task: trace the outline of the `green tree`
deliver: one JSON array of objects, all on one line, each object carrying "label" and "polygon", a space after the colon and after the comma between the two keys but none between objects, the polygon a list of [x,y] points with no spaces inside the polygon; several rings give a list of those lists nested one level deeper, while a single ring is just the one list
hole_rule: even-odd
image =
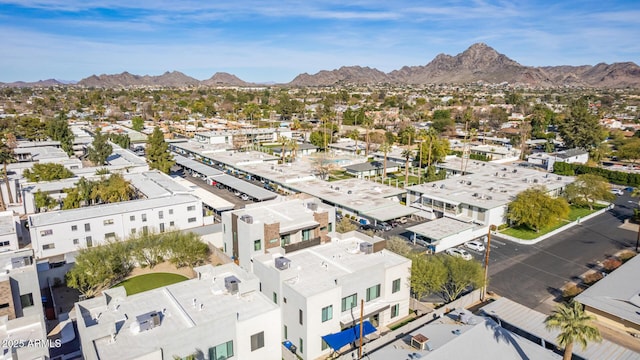
[{"label": "green tree", "polygon": [[38,190],[34,195],[34,200],[36,208],[38,212],[42,209],[46,209],[48,210],[52,209],[58,205],[58,202],[46,193],[45,193],[40,190]]},{"label": "green tree", "polygon": [[[0,161],[3,165],[3,177],[4,181],[7,191],[9,199],[9,203],[13,203],[13,197],[10,186],[10,182],[8,176],[7,168],[7,164],[15,161],[13,148],[10,140],[0,146]],[[0,190],[0,200],[3,209],[5,208],[4,204],[4,200]]]},{"label": "green tree", "polygon": [[153,132],[149,137],[147,148],[147,159],[150,169],[156,169],[168,174],[171,168],[176,163],[168,149],[168,144],[165,142],[163,134],[159,127],[155,127]]},{"label": "green tree", "polygon": [[573,103],[570,107],[568,116],[559,124],[558,128],[560,135],[564,141],[566,147],[571,148],[580,148],[589,150],[598,146],[605,138],[606,133],[600,124],[597,117],[589,112],[588,105],[585,100],[580,100]]},{"label": "green tree", "polygon": [[402,151],[401,155],[405,160],[405,185],[406,187],[408,183],[409,169],[409,163],[412,159],[414,155],[413,150],[409,149],[406,149]]},{"label": "green tree", "polygon": [[568,216],[569,212],[569,207],[565,198],[554,198],[548,195],[546,188],[540,186],[536,186],[520,192],[513,201],[509,204],[507,212],[507,218],[514,224],[518,226],[524,225],[537,232],[544,227],[550,226],[560,221]]},{"label": "green tree", "polygon": [[469,288],[478,288],[484,286],[484,274],[482,266],[478,261],[468,261],[460,258],[441,254],[431,256],[417,255],[412,257],[412,266],[410,282],[412,290],[419,299],[428,294],[433,293],[440,293],[446,302],[452,301],[459,297],[462,292]]},{"label": "green tree", "polygon": [[166,243],[169,244],[170,250],[168,253],[169,258],[168,260],[178,268],[187,266],[192,267],[200,265],[206,262],[210,251],[208,245],[202,242],[196,234],[192,233],[182,234],[177,232],[167,233]]},{"label": "green tree", "polygon": [[444,262],[448,272],[447,284],[441,289],[445,296],[445,300],[452,301],[456,299],[468,288],[478,288],[484,286],[484,272],[481,263],[473,260],[469,261],[458,257],[450,256],[444,256]]},{"label": "green tree", "polygon": [[99,166],[105,164],[107,159],[113,152],[113,147],[109,144],[107,140],[107,136],[103,135],[99,129],[95,135],[91,146],[88,150],[88,159],[94,164]]},{"label": "green tree", "polygon": [[73,147],[74,136],[70,129],[66,115],[63,111],[56,118],[49,121],[47,128],[47,133],[50,138],[55,141],[60,141],[62,149],[70,156],[74,154]]},{"label": "green tree", "polygon": [[586,349],[588,342],[593,341],[600,342],[602,338],[598,329],[592,322],[596,319],[584,311],[582,304],[573,301],[569,303],[559,304],[556,308],[545,320],[545,327],[550,330],[556,329],[560,331],[556,339],[557,343],[565,348],[563,356],[563,360],[571,360],[573,355],[573,347],[574,343],[580,344],[583,350]]},{"label": "green tree", "polygon": [[31,169],[24,169],[23,176],[30,182],[50,181],[57,180],[74,177],[74,173],[69,170],[60,164],[52,163],[35,163]]},{"label": "green tree", "polygon": [[113,134],[109,134],[109,140],[116,144],[122,148],[125,149],[129,149],[130,147],[131,142],[130,138],[128,134],[119,134],[111,133]]},{"label": "green tree", "polygon": [[588,206],[590,210],[593,210],[593,206],[596,201],[606,201],[611,202],[617,197],[610,192],[610,185],[605,179],[598,175],[592,174],[582,174],[577,177],[575,181],[567,186],[565,191],[567,199],[570,203],[579,206]]},{"label": "green tree", "polygon": [[42,140],[46,139],[47,135],[47,128],[46,123],[37,118],[29,117],[21,117],[18,121],[15,131],[16,137],[23,138],[30,141]]},{"label": "green tree", "polygon": [[143,118],[139,116],[136,116],[132,118],[132,129],[136,131],[142,131],[144,128],[144,120]]},{"label": "green tree", "polygon": [[383,142],[378,150],[384,154],[383,167],[383,180],[385,180],[387,176],[387,157],[392,148],[390,144],[386,142]]}]

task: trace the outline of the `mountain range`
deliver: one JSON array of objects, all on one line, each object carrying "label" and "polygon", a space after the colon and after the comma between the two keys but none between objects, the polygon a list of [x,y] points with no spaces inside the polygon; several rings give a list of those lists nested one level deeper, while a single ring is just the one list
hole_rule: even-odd
[{"label": "mountain range", "polygon": [[[401,85],[448,84],[463,84],[479,82],[494,84],[505,83],[518,84],[546,88],[555,87],[640,88],[640,67],[632,62],[576,66],[563,65],[559,66],[532,67],[522,65],[483,43],[476,43],[463,52],[454,56],[443,54],[438,55],[426,65],[408,66],[386,73],[374,68],[357,66],[347,66],[332,70],[324,70],[314,74],[303,73],[295,77],[291,82],[279,85],[290,86],[326,86],[351,84],[358,85],[387,83]],[[18,87],[62,85],[92,87],[122,87],[145,86],[175,87],[196,86],[234,86],[243,87],[261,85],[244,81],[232,74],[217,72],[209,79],[201,81],[174,70],[158,76],[134,75],[127,72],[110,75],[93,75],[81,80],[75,84],[71,84],[52,79],[29,83],[24,82],[0,83],[0,86],[14,86]]]}]

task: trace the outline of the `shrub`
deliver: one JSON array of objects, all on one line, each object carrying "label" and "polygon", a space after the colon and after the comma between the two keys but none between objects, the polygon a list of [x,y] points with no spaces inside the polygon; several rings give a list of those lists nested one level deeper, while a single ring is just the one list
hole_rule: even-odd
[{"label": "shrub", "polygon": [[635,256],[637,255],[634,252],[630,251],[627,251],[623,252],[617,257],[624,263]]},{"label": "shrub", "polygon": [[566,300],[568,300],[574,297],[579,294],[584,290],[578,286],[578,285],[574,283],[570,283],[563,288],[562,293],[562,297]]},{"label": "shrub", "polygon": [[582,278],[582,279],[585,284],[590,285],[598,281],[604,277],[602,273],[600,272],[591,272],[587,274]]},{"label": "shrub", "polygon": [[610,272],[616,269],[620,266],[622,265],[622,261],[616,258],[609,258],[604,261],[602,265],[603,269],[607,272]]}]

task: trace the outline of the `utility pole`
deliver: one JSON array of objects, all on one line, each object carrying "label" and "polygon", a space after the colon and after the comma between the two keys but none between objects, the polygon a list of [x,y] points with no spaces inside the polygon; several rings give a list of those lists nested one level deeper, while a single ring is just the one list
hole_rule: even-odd
[{"label": "utility pole", "polygon": [[496,230],[496,226],[494,225],[490,225],[489,228],[487,235],[487,245],[485,251],[484,277],[484,284],[482,294],[482,298],[480,298],[484,301],[486,297],[488,286],[488,274],[489,258],[490,250],[491,232]]}]

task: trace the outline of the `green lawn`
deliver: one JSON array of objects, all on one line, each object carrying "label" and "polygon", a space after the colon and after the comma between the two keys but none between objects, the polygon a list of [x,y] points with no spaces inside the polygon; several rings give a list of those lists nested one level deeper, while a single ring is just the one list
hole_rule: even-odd
[{"label": "green lawn", "polygon": [[567,219],[564,219],[555,225],[543,228],[538,233],[526,227],[514,227],[503,230],[501,233],[521,239],[526,240],[532,240],[568,224],[570,222],[575,221],[579,217],[581,218],[605,207],[604,205],[596,204],[593,211],[586,207],[581,207],[571,206],[569,215]]},{"label": "green lawn", "polygon": [[329,175],[329,180],[327,181],[334,181],[353,178],[355,177],[349,174],[345,171],[341,171],[339,170],[337,171],[332,171]]},{"label": "green lawn", "polygon": [[165,273],[152,273],[150,274],[140,275],[126,280],[114,286],[115,287],[120,286],[124,286],[128,295],[131,295],[149,290],[187,280],[188,278],[179,274]]}]

